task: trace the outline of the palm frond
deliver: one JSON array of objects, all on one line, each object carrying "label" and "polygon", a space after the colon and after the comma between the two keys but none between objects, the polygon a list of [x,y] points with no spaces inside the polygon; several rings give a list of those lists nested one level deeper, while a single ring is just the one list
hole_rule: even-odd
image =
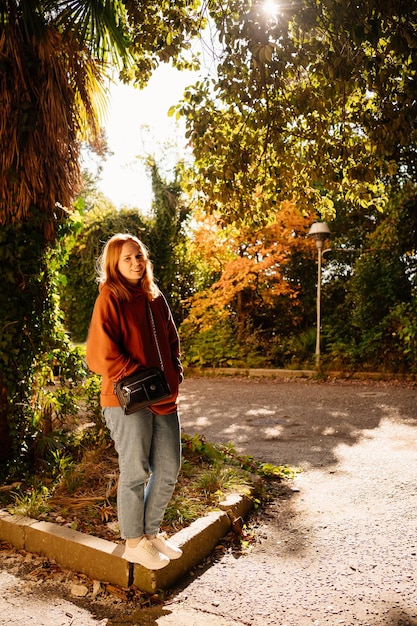
[{"label": "palm frond", "polygon": [[46,6],[54,10],[54,23],[65,35],[74,37],[78,40],[87,44],[91,55],[95,60],[105,63],[111,63],[120,67],[124,64],[129,63],[128,47],[129,43],[126,15],[124,4],[121,0],[46,0]]}]

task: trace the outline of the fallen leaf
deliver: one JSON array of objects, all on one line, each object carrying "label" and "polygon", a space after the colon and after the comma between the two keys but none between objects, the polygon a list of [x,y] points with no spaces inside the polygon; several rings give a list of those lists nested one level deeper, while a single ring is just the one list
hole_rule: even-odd
[{"label": "fallen leaf", "polygon": [[75,597],[85,597],[88,593],[88,588],[84,585],[77,585],[75,584],[71,586],[71,595]]}]

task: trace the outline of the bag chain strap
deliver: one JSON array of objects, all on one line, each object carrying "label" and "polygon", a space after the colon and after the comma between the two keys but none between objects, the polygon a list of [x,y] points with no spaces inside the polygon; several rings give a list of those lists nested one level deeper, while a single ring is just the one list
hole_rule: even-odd
[{"label": "bag chain strap", "polygon": [[157,336],[156,332],[156,328],[154,319],[151,307],[148,301],[148,306],[154,337],[156,346],[158,354],[161,370],[164,371],[164,367]]}]

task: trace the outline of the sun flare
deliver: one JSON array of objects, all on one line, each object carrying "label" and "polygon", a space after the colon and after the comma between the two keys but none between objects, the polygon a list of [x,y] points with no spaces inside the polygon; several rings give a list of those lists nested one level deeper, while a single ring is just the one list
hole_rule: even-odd
[{"label": "sun flare", "polygon": [[276,17],[278,13],[279,9],[279,5],[277,1],[275,0],[264,0],[262,6],[263,12],[269,17]]}]

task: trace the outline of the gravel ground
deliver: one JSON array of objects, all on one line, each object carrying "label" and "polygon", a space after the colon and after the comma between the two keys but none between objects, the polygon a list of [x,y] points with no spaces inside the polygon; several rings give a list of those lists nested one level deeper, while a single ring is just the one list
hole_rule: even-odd
[{"label": "gravel ground", "polygon": [[[71,597],[69,575],[62,573],[34,582],[19,563],[23,555],[0,553],[0,626],[91,626],[116,626],[123,624],[193,626],[271,625],[276,626],[366,625],[373,626],[417,626],[417,516],[416,512],[417,440],[416,387],[399,383],[319,382],[292,380],[212,379],[192,378],[183,383],[181,395],[181,418],[184,432],[204,434],[208,440],[222,443],[233,442],[239,451],[263,461],[300,467],[303,471],[267,507],[253,514],[247,524],[257,539],[243,556],[229,550],[198,568],[172,592],[161,607],[134,609],[125,601],[115,598],[111,602],[89,597],[80,599]],[[14,569],[9,565],[12,558],[17,559]]]},{"label": "gravel ground", "polygon": [[298,466],[304,470],[295,481],[296,492],[284,503],[281,498],[258,516],[263,538],[246,556],[236,559],[229,555],[179,592],[174,600],[236,619],[236,623],[256,625],[393,625],[417,625],[417,504],[416,489],[417,467],[417,420],[414,388],[392,384],[334,383],[209,381],[204,388],[205,398],[201,398],[200,382],[189,381],[185,396],[183,425],[188,433],[204,431],[208,439],[225,442],[231,440],[244,452],[262,460]]}]

